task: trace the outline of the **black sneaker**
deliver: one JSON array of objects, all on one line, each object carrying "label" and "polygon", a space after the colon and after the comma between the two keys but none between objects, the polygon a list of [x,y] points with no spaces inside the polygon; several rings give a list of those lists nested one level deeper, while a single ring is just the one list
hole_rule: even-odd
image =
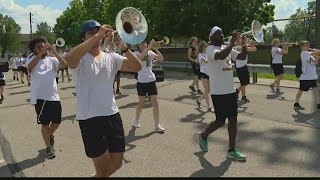
[{"label": "black sneaker", "polygon": [[250,100],[248,100],[246,96],[243,96],[241,100],[245,102],[250,102]]},{"label": "black sneaker", "polygon": [[197,97],[196,103],[197,102],[198,107],[201,108],[201,103]]},{"label": "black sneaker", "polygon": [[46,154],[48,159],[52,159],[56,157],[55,151],[53,147],[48,147],[46,150]]},{"label": "black sneaker", "polygon": [[304,110],[304,108],[300,106],[300,104],[299,103],[295,103],[294,105],[294,109],[300,110]]},{"label": "black sneaker", "polygon": [[21,81],[22,84],[24,84],[24,81]]},{"label": "black sneaker", "polygon": [[17,81],[19,81],[19,78],[17,78]]},{"label": "black sneaker", "polygon": [[28,86],[32,85],[30,84],[32,83],[28,82]]},{"label": "black sneaker", "polygon": [[202,94],[202,91],[200,89],[196,92],[199,94]]},{"label": "black sneaker", "polygon": [[116,90],[116,94],[121,95],[121,92],[118,90],[120,89]]},{"label": "black sneaker", "polygon": [[55,142],[54,141],[54,136],[52,135],[50,135],[50,144],[53,148]]},{"label": "black sneaker", "polygon": [[14,75],[13,80],[16,80],[15,76]]},{"label": "black sneaker", "polygon": [[193,92],[197,92],[196,91],[194,87],[190,85],[189,87]]}]

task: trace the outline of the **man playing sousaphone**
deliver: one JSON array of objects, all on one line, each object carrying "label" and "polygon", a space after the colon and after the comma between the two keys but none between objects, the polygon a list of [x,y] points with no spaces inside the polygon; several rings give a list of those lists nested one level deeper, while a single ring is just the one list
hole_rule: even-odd
[{"label": "man playing sousaphone", "polygon": [[[110,40],[107,35],[114,31],[110,25],[102,25],[94,20],[88,20],[83,23],[81,27],[81,39],[83,42],[71,50],[66,56],[68,67],[73,69],[73,75],[76,88],[77,100],[77,105],[76,118],[79,122],[80,128],[85,149],[86,155],[93,160],[97,177],[108,177],[118,170],[122,165],[122,161],[125,148],[125,142],[124,131],[121,117],[115,101],[113,90],[113,83],[117,71],[134,72],[141,70],[141,65],[138,59],[124,43],[121,49],[126,54],[126,58],[116,53],[105,53],[99,48],[103,39]],[[120,39],[116,32],[114,41],[119,43]]]}]

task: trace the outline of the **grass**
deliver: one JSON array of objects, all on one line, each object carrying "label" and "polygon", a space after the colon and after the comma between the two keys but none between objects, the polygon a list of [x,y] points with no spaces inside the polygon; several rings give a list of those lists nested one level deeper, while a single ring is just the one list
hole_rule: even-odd
[{"label": "grass", "polygon": [[[180,72],[187,73],[187,69],[183,68],[164,67],[162,68],[166,71],[173,72]],[[258,73],[258,78],[273,79],[275,78],[274,74],[270,73]],[[299,80],[295,75],[289,74],[284,74],[284,76],[283,80],[299,81]],[[237,76],[235,72],[234,73],[235,78]],[[250,73],[251,78],[252,77],[252,73]],[[318,79],[319,84],[320,83],[320,79]]]}]

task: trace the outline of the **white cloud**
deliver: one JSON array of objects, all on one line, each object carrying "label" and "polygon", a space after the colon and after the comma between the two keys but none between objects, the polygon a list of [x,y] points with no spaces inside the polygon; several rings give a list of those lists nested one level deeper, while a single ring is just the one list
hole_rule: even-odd
[{"label": "white cloud", "polygon": [[[313,1],[315,0],[271,0],[271,4],[275,5],[275,14],[274,19],[281,19],[290,18],[291,15],[295,13],[298,8],[302,8],[303,9],[307,8],[307,6],[308,2]],[[281,21],[279,22],[275,22],[274,24],[280,29],[284,29],[285,25],[290,21]],[[273,24],[271,23],[270,23],[266,26],[270,26]]]},{"label": "white cloud", "polygon": [[60,16],[62,14],[62,10],[54,9],[50,7],[45,7],[42,5],[36,4],[38,5],[29,5],[25,7],[20,6],[20,5],[15,3],[14,0],[0,0],[0,12],[5,15],[7,15],[13,18],[14,18],[15,22],[21,26],[21,33],[25,34],[30,33],[29,14],[31,11],[33,15],[32,20],[33,22],[32,29],[34,33],[36,30],[36,25],[40,23],[41,22],[47,22],[52,28],[56,23],[56,18]]}]

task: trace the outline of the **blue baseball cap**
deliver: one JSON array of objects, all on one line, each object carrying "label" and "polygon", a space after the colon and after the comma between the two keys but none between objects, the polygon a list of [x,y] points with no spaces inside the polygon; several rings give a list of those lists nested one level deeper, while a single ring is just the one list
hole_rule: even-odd
[{"label": "blue baseball cap", "polygon": [[98,22],[94,20],[88,20],[84,22],[81,27],[81,34],[86,32],[93,28],[97,27],[101,27],[101,24]]}]

